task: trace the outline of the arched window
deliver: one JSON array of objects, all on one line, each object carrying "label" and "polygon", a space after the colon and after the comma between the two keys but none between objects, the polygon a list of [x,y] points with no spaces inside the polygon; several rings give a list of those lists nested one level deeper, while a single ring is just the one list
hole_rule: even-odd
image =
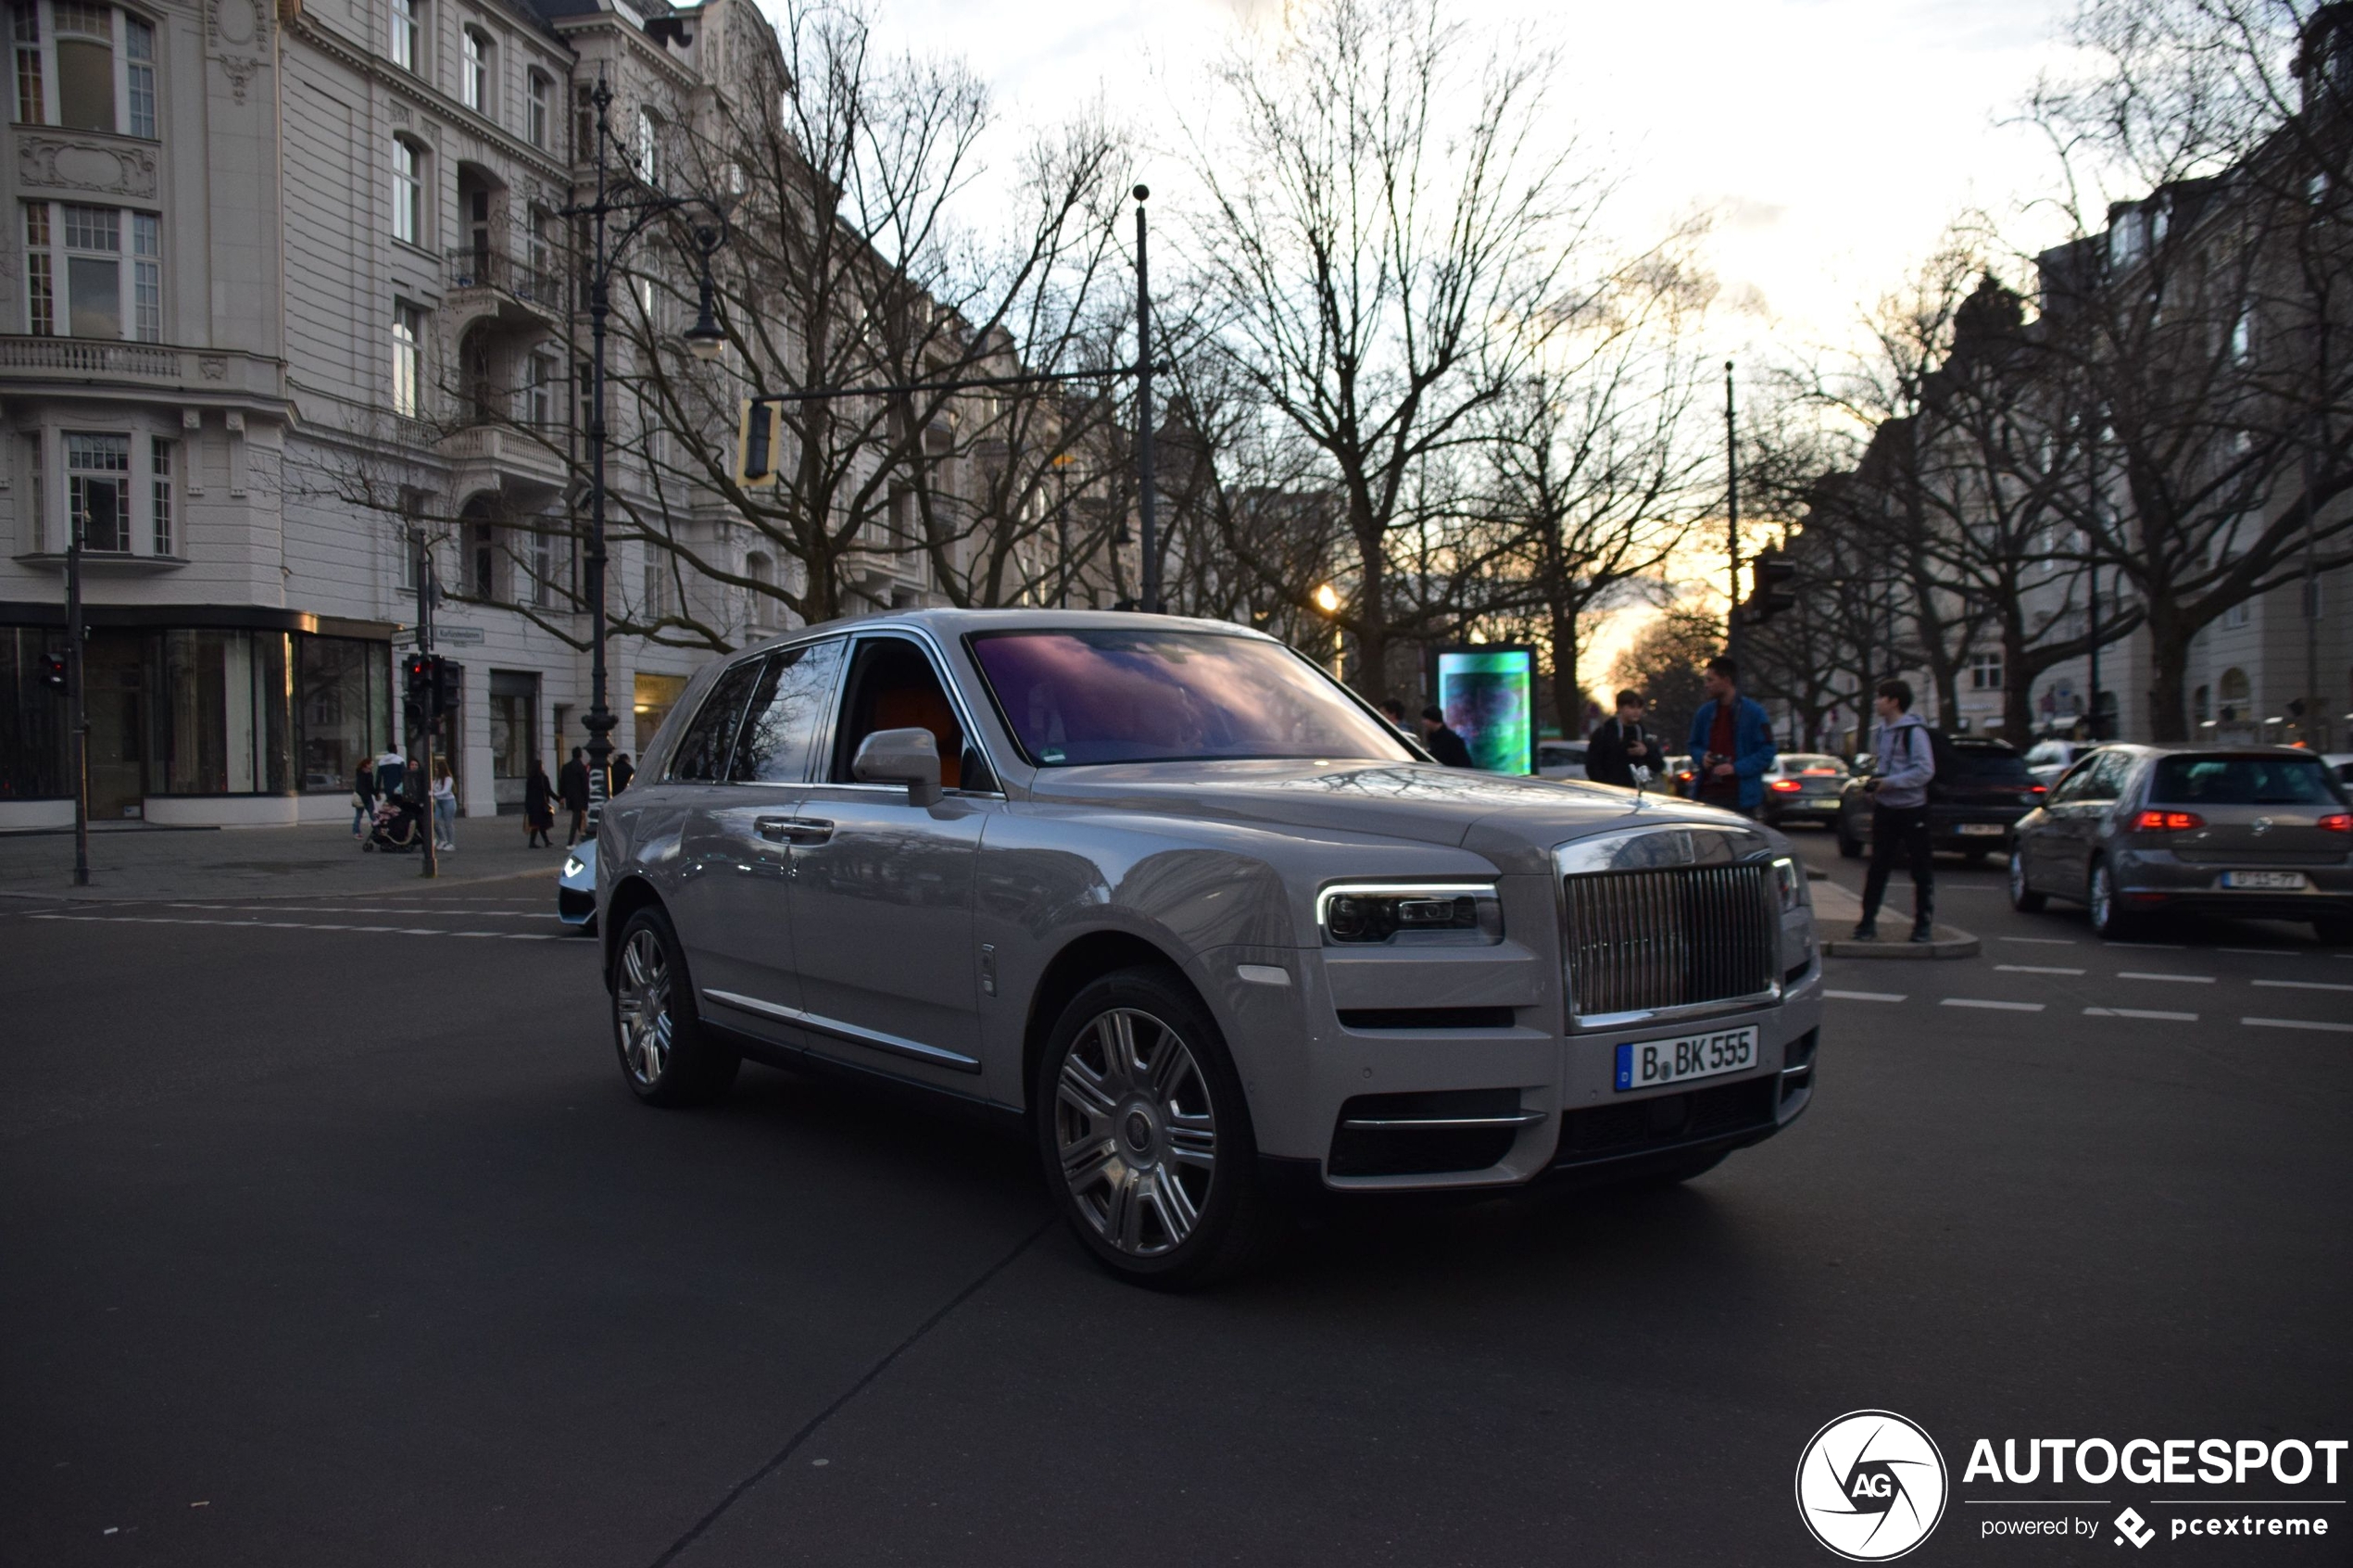
[{"label": "arched window", "polygon": [[2233,667],[2223,671],[2218,682],[2219,717],[2224,723],[2244,718],[2252,699],[2249,680],[2243,670]]}]

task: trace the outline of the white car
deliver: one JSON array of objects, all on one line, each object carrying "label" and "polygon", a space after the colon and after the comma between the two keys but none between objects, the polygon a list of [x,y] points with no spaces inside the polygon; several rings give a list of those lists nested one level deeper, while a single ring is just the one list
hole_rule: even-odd
[{"label": "white car", "polygon": [[1588,777],[1586,767],[1587,744],[1582,741],[1546,740],[1539,743],[1537,773],[1543,778],[1584,780]]},{"label": "white car", "polygon": [[2078,760],[2105,743],[2074,740],[2045,739],[2029,749],[2024,759],[2028,770],[2034,781],[2047,786],[2051,785]]}]

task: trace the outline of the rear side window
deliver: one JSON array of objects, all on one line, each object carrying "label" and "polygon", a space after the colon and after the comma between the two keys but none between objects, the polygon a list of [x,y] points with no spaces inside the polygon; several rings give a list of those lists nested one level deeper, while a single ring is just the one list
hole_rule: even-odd
[{"label": "rear side window", "polygon": [[808,759],[822,723],[844,646],[835,640],[780,651],[769,659],[748,705],[729,776],[734,781],[774,784],[800,783],[806,779]]},{"label": "rear side window", "polygon": [[2344,796],[2317,759],[2255,756],[2173,756],[2158,763],[2150,800],[2170,805],[2343,805]]},{"label": "rear side window", "polygon": [[2033,782],[2025,759],[2008,747],[1950,745],[1941,748],[1937,762],[1939,773],[1944,782],[2001,784],[2030,784]]},{"label": "rear side window", "polygon": [[714,683],[673,758],[670,778],[688,782],[722,782],[729,776],[729,766],[747,699],[769,660],[756,658],[729,667]]}]

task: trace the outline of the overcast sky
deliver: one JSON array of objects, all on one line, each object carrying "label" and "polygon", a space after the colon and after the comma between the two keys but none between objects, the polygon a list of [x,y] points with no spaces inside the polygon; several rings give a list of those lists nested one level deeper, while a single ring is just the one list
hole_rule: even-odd
[{"label": "overcast sky", "polygon": [[[2048,189],[2049,156],[2028,131],[2003,124],[2041,73],[2066,63],[2056,38],[2075,0],[1456,0],[1454,15],[1472,28],[1553,46],[1562,62],[1549,96],[1557,116],[1622,183],[1612,229],[1629,242],[1654,236],[1696,207],[1718,214],[1706,257],[1724,287],[1714,330],[1724,351],[1748,361],[1852,341],[1860,312],[1902,282],[1960,210],[1981,207],[2024,241],[2059,238],[2028,206]],[[1201,111],[1204,69],[1241,26],[1274,14],[1265,0],[873,0],[887,40],[967,59],[992,86],[1008,124],[1050,122],[1096,93],[1148,143],[1173,144],[1178,116]],[[1641,615],[1596,629],[1579,674],[1596,687]],[[1185,183],[1178,159],[1147,155],[1136,175],[1171,196]]]}]

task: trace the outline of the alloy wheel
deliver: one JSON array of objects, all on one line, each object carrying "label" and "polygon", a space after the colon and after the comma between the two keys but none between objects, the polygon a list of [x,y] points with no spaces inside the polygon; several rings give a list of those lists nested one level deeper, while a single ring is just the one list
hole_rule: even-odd
[{"label": "alloy wheel", "polygon": [[1174,1250],[1196,1231],[1214,1177],[1217,1146],[1214,1110],[1201,1064],[1174,1028],[1147,1012],[1120,1007],[1089,1020],[1072,1042],[1056,1081],[1054,1117],[1055,1148],[1064,1180],[1076,1209],[1104,1243],[1128,1256],[1150,1259]]},{"label": "alloy wheel", "polygon": [[2092,869],[2088,900],[2092,923],[2095,931],[2105,935],[2112,931],[2114,926],[2112,905],[2113,894],[2108,868],[2103,863],[2095,865]]},{"label": "alloy wheel", "polygon": [[647,925],[631,932],[623,950],[616,997],[623,1058],[629,1073],[641,1087],[650,1088],[661,1083],[670,1062],[673,1028],[670,1001],[671,981],[667,954],[657,932]]}]

